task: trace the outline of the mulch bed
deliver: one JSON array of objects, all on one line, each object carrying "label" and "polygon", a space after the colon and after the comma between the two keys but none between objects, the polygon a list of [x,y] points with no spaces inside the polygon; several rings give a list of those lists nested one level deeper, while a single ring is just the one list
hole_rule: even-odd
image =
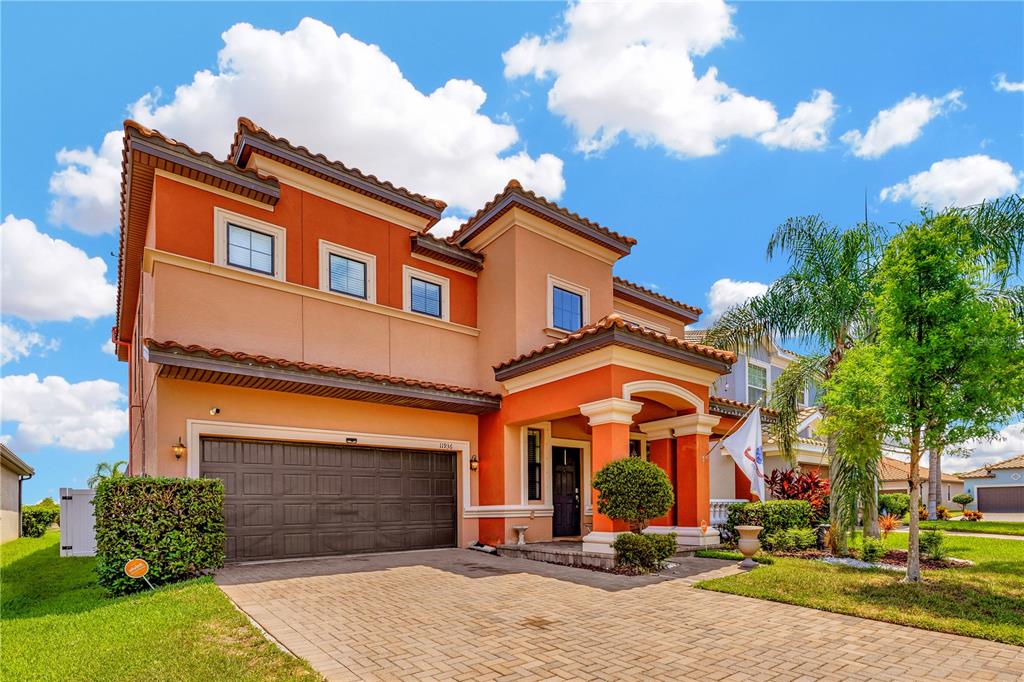
[{"label": "mulch bed", "polygon": [[[924,556],[920,556],[920,564],[922,568],[935,569],[958,568],[973,566],[975,564],[968,560],[949,558],[935,561]],[[906,550],[890,550],[878,561],[881,563],[898,566],[906,566],[908,553]]]}]

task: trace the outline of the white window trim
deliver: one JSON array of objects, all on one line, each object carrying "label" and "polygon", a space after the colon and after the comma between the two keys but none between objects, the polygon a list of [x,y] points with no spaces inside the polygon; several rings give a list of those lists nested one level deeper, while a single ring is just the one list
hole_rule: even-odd
[{"label": "white window trim", "polygon": [[590,289],[567,281],[550,274],[547,274],[547,315],[546,322],[548,330],[569,334],[577,330],[565,330],[555,327],[553,319],[553,291],[555,287],[580,295],[582,299],[582,308],[581,327],[590,324]]},{"label": "white window trim", "polygon": [[[359,300],[364,300],[369,303],[376,303],[376,256],[321,239],[319,243],[319,288],[323,291],[333,294]],[[330,284],[330,257],[333,254],[361,262],[366,266],[366,298],[362,299],[353,295],[331,289]]]},{"label": "white window trim", "polygon": [[[214,207],[214,254],[215,264],[237,270],[281,281],[286,281],[286,231],[284,227],[229,211],[219,207]],[[249,269],[237,267],[229,263],[228,258],[228,223],[270,235],[274,241],[274,271],[272,275]]]},{"label": "white window trim", "polygon": [[[771,368],[770,364],[746,356],[745,384],[746,382],[744,398],[745,402],[750,402],[749,388],[753,387],[765,391],[765,404],[770,396],[771,386]],[[754,365],[765,369],[765,388],[751,385],[750,381],[749,366]]]},{"label": "white window trim", "polygon": [[[407,265],[403,265],[403,309],[408,312],[423,316],[430,319],[440,319],[444,321],[450,321],[450,279]],[[437,284],[441,287],[441,314],[440,318],[413,310],[411,306],[411,281],[412,277]]]}]

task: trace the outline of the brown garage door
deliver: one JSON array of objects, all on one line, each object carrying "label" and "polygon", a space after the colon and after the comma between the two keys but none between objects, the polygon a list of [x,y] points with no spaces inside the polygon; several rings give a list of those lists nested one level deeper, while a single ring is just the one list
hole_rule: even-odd
[{"label": "brown garage door", "polygon": [[220,478],[225,484],[226,556],[230,562],[456,546],[456,487],[454,453],[346,446],[210,438],[202,440],[201,476]]},{"label": "brown garage door", "polygon": [[1024,486],[1006,486],[1004,487],[981,487],[977,488],[979,511],[994,513],[1024,513]]}]

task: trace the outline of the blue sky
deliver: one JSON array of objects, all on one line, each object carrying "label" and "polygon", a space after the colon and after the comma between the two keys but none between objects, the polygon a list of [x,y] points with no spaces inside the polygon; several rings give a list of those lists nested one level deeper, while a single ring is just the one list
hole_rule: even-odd
[{"label": "blue sky", "polygon": [[[866,192],[869,217],[882,224],[913,220],[920,205],[971,202],[1021,190],[1024,161],[1024,5],[1017,3],[709,3],[700,9],[642,8],[619,12],[552,3],[202,4],[2,4],[2,204],[4,249],[4,434],[38,473],[25,487],[28,501],[83,483],[98,461],[126,458],[127,445],[124,390],[128,368],[102,349],[113,321],[109,296],[116,273],[116,198],[120,143],[114,134],[129,112],[165,133],[224,157],[236,115],[248,115],[271,131],[373,173],[450,201],[452,225],[501,189],[511,174],[564,206],[640,240],[616,272],[709,311],[740,299],[780,273],[781,264],[764,261],[766,236],[787,216],[816,212],[842,225],[862,219]],[[980,448],[972,464],[1024,452],[1024,436],[1012,426],[1009,440]]]}]

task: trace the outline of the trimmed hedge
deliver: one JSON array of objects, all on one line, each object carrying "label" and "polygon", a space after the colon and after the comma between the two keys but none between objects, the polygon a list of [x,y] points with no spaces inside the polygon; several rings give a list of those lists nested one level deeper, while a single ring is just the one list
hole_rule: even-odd
[{"label": "trimmed hedge", "polygon": [[677,549],[676,537],[675,533],[663,534],[648,534],[628,532],[617,536],[612,546],[616,553],[616,563],[618,567],[626,568],[639,573],[645,573],[659,569],[664,561],[674,555]]},{"label": "trimmed hedge", "polygon": [[809,502],[802,500],[770,500],[765,502],[737,503],[729,506],[725,529],[730,538],[738,538],[738,533],[734,528],[741,525],[753,525],[764,527],[758,537],[763,543],[768,536],[793,528],[811,528],[812,509]]},{"label": "trimmed hedge", "polygon": [[655,464],[633,457],[627,457],[612,461],[600,469],[594,477],[593,486],[598,492],[597,511],[613,519],[629,522],[633,530],[641,530],[649,520],[662,516],[670,510],[675,500],[673,486],[665,471]]},{"label": "trimmed hedge", "polygon": [[154,585],[180,581],[223,566],[226,535],[223,512],[224,490],[222,482],[216,479],[118,477],[105,479],[98,486],[94,500],[95,512],[97,572],[100,584],[111,594],[122,594],[146,588],[145,582],[127,577],[122,570],[126,562],[135,558],[145,559],[151,566],[147,578]]},{"label": "trimmed hedge", "polygon": [[892,515],[902,519],[908,512],[910,508],[910,499],[908,494],[904,493],[890,493],[888,494],[879,494],[878,499],[879,513],[883,514],[887,512]]},{"label": "trimmed hedge", "polygon": [[50,504],[41,503],[36,505],[24,506],[22,510],[22,535],[26,537],[41,537],[50,526],[60,521],[60,508],[54,504],[51,499]]}]

